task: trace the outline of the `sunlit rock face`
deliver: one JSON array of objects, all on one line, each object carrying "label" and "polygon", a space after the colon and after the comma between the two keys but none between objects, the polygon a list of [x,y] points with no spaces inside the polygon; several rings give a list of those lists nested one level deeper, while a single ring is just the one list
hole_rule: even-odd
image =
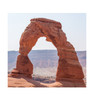
[{"label": "sunlit rock face", "polygon": [[26,28],[22,34],[21,38],[20,39],[20,45],[19,52],[20,54],[17,59],[16,67],[15,71],[16,69],[19,73],[20,74],[32,76],[33,72],[33,65],[30,61],[28,57],[28,53],[32,50],[33,46],[36,44],[37,40],[41,37],[46,37],[46,40],[53,43],[53,44],[57,49],[58,55],[59,57],[57,71],[56,77],[56,81],[68,81],[73,82],[75,86],[85,86],[84,82],[83,80],[84,76],[81,65],[80,64],[78,60],[77,53],[76,55],[75,49],[71,43],[67,41],[67,38],[65,33],[63,32],[61,23],[59,22],[48,19],[42,18],[36,18],[29,21],[31,21],[30,23]]}]

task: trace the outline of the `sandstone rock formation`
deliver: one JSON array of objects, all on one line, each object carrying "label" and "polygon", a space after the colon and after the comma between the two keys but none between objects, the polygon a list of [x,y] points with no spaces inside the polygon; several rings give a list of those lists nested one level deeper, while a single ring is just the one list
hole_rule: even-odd
[{"label": "sandstone rock formation", "polygon": [[34,18],[36,19],[31,19],[31,23],[27,26],[22,35],[20,41],[20,45],[19,52],[20,54],[17,59],[16,69],[12,71],[11,75],[12,73],[15,77],[16,74],[23,74],[28,76],[32,76],[33,70],[33,65],[30,61],[28,57],[28,53],[32,50],[33,47],[36,43],[38,39],[38,38],[42,37],[46,37],[46,40],[53,43],[53,44],[57,49],[59,58],[57,72],[56,77],[56,81],[61,81],[63,82],[68,81],[73,82],[77,84],[77,86],[85,86],[84,82],[83,80],[84,76],[81,65],[80,64],[77,55],[75,51],[75,49],[71,43],[67,41],[67,38],[65,34],[62,29],[61,23],[51,20],[43,18]]}]

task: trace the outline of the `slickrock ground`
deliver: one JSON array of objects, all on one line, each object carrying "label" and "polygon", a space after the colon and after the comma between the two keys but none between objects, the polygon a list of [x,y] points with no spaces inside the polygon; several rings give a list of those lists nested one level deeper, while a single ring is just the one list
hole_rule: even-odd
[{"label": "slickrock ground", "polygon": [[[76,82],[75,84],[70,81],[71,82],[67,81],[58,82],[50,83],[44,83],[37,81],[34,80],[30,78],[23,76],[16,78],[18,77],[11,77],[9,74],[8,77],[8,87],[16,87],[14,88],[19,87],[78,87],[76,86],[77,84]],[[79,83],[78,82],[78,84],[79,84]]]},{"label": "slickrock ground", "polygon": [[16,77],[8,77],[8,87],[63,87],[63,84],[59,82],[56,82],[48,84],[39,82],[34,80],[30,78],[24,77],[14,78]]}]

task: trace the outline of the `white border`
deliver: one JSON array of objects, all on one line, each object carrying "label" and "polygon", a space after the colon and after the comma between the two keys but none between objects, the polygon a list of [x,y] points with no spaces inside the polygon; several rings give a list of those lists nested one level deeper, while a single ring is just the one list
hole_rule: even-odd
[{"label": "white border", "polygon": [[[93,10],[94,8],[93,3],[94,5],[93,0],[64,0],[66,1],[60,0],[21,0],[2,0],[2,3],[0,0],[0,100],[8,100],[6,99],[13,100],[27,100],[32,99],[37,100],[41,99],[42,100],[46,99],[47,100],[58,100],[62,99],[67,100],[85,100],[94,99],[93,93],[94,85],[94,81],[93,77],[94,71],[94,65],[93,61],[94,57],[94,35],[94,17]],[[8,40],[8,23],[7,25],[8,17],[8,13],[87,13],[87,52],[88,50],[87,57],[87,88],[48,88],[7,88],[7,60]]]}]

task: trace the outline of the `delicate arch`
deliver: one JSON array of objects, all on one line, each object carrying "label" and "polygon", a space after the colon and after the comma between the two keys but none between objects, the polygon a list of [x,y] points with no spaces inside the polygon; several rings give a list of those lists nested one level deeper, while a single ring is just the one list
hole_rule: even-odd
[{"label": "delicate arch", "polygon": [[29,59],[28,58],[28,54],[32,49],[32,48],[36,43],[38,39],[39,38],[44,36],[45,38],[46,36],[46,40],[52,42],[55,47],[57,48],[58,56],[59,56],[57,72],[56,77],[56,81],[62,81],[68,79],[66,80],[75,79],[81,79],[81,81],[84,77],[83,73],[82,68],[78,60],[78,59],[77,55],[73,46],[70,42],[68,42],[65,34],[62,30],[62,28],[61,23],[48,19],[42,18],[34,18],[36,19],[31,19],[31,23],[27,26],[21,37],[20,42],[20,46],[19,51],[20,55],[18,55],[17,61],[16,68],[14,72],[14,73],[18,74],[18,73],[30,76],[32,76],[33,70],[33,66]]}]

